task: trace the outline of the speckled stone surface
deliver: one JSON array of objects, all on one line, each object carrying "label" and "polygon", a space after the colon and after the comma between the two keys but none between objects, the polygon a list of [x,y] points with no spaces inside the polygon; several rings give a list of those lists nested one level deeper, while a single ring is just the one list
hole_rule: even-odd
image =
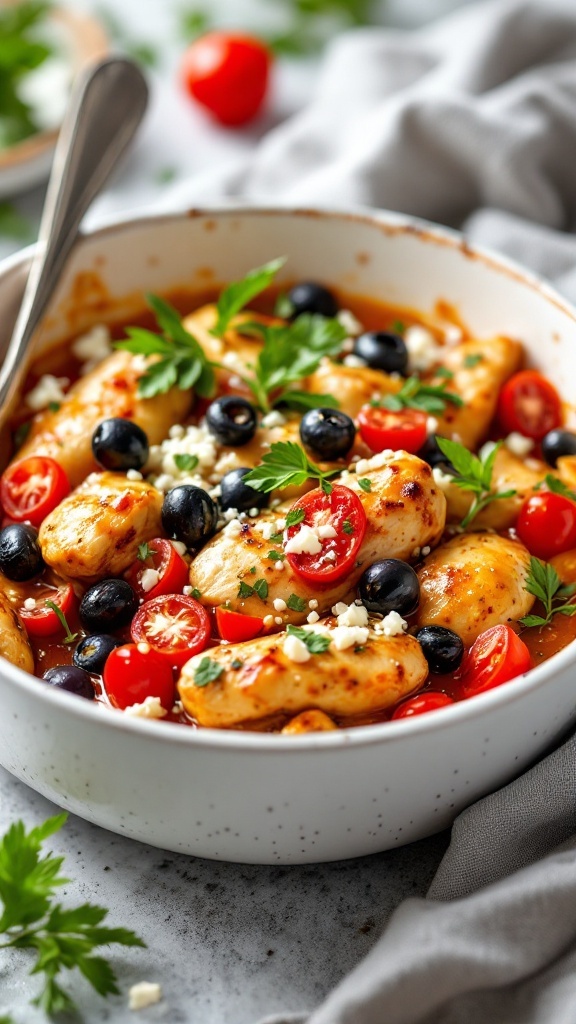
[{"label": "speckled stone surface", "polygon": [[[225,864],[168,853],[125,839],[71,816],[64,830],[51,840],[53,851],[66,855],[66,875],[74,880],[62,890],[62,899],[73,903],[88,900],[110,907],[110,924],[127,926],[137,931],[149,946],[146,950],[111,951],[123,996],[105,1002],[93,993],[82,979],[71,979],[70,990],[81,1007],[85,1024],[109,1021],[119,1024],[141,1020],[193,1024],[251,1024],[273,1012],[311,1009],[368,952],[395,906],[406,897],[424,894],[447,844],[446,834],[380,855],[345,862],[284,868]],[[27,953],[0,953],[0,1014],[10,1012],[18,1024],[38,1024],[46,1019],[28,1003],[37,990],[37,979],[27,977]],[[33,826],[55,811],[55,807],[0,768],[0,829],[2,833],[17,816]],[[127,1009],[128,987],[142,979],[161,983],[164,995],[162,1002],[137,1014]]]}]

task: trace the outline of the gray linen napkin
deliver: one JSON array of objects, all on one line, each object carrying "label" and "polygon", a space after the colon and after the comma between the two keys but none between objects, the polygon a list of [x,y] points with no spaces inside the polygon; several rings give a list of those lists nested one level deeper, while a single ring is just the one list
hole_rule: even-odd
[{"label": "gray linen napkin", "polygon": [[[327,55],[316,95],[303,112],[271,132],[248,158],[204,179],[197,177],[172,190],[170,205],[227,197],[331,205],[359,203],[396,209],[462,227],[471,239],[505,252],[553,280],[567,296],[576,296],[576,187],[576,0],[489,0],[414,33],[364,29],[339,38]],[[574,736],[525,775],[462,813],[453,827],[451,843],[426,899],[410,899],[397,908],[370,954],[313,1013],[271,1017],[266,1024],[572,1024],[576,1019],[576,740]]]}]

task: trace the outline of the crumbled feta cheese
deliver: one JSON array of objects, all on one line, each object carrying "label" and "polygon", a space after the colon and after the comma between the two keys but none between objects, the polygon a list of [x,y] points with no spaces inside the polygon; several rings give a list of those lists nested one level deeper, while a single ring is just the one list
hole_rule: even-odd
[{"label": "crumbled feta cheese", "polygon": [[280,518],[276,520],[276,525],[275,532],[283,532],[286,527],[286,519],[284,518]]},{"label": "crumbled feta cheese", "polygon": [[221,362],[225,367],[238,373],[244,374],[245,370],[245,367],[238,353],[234,351],[228,351],[223,356]]},{"label": "crumbled feta cheese", "polygon": [[344,602],[337,602],[331,609],[333,615],[338,616],[348,611],[348,605]]},{"label": "crumbled feta cheese", "polygon": [[172,546],[177,553],[182,556],[186,553],[187,549],[186,544],[180,541],[176,540],[171,540],[170,542]]},{"label": "crumbled feta cheese", "polygon": [[363,606],[354,603],[346,607],[346,610],[338,614],[338,626],[357,626],[364,627],[368,625],[368,610]]},{"label": "crumbled feta cheese", "polygon": [[155,587],[160,582],[160,573],[158,570],[151,568],[145,568],[140,577],[140,584],[143,591],[147,593]]},{"label": "crumbled feta cheese", "polygon": [[352,353],[347,355],[346,355],[342,361],[344,366],[351,368],[363,368],[367,366],[367,362],[362,358]]},{"label": "crumbled feta cheese", "polygon": [[176,482],[174,478],[168,474],[162,474],[154,480],[154,487],[158,490],[162,492],[168,491],[174,487]]},{"label": "crumbled feta cheese", "polygon": [[223,517],[226,522],[230,522],[235,519],[238,519],[240,513],[238,509],[234,508],[227,508],[223,513]]},{"label": "crumbled feta cheese", "polygon": [[274,617],[270,613],[263,618],[263,625],[267,628],[271,627],[274,623]]},{"label": "crumbled feta cheese", "polygon": [[144,479],[142,473],[135,469],[128,469],[126,476],[128,480],[133,481],[140,481]]},{"label": "crumbled feta cheese", "polygon": [[443,490],[450,486],[453,480],[453,476],[442,471],[440,467],[437,466],[432,469],[433,478],[436,484]]},{"label": "crumbled feta cheese", "polygon": [[82,335],[72,344],[71,349],[74,356],[82,362],[91,364],[92,368],[111,354],[112,350],[112,341],[109,329],[104,325],[95,325],[92,329]]},{"label": "crumbled feta cheese", "polygon": [[25,610],[30,611],[36,608],[36,601],[33,597],[29,597],[24,600],[23,606]]},{"label": "crumbled feta cheese", "polygon": [[518,432],[512,432],[505,439],[504,444],[509,451],[520,458],[525,458],[534,446],[534,441]]},{"label": "crumbled feta cheese", "polygon": [[424,558],[425,557],[430,554],[431,550],[431,546],[427,545],[421,548],[421,554]]},{"label": "crumbled feta cheese", "polygon": [[265,428],[273,428],[285,425],[286,419],[278,410],[272,410],[263,417],[261,421],[261,426]]},{"label": "crumbled feta cheese", "polygon": [[248,513],[251,518],[255,518],[259,516],[260,513],[260,509],[258,507],[254,506],[254,507],[250,508]]},{"label": "crumbled feta cheese", "polygon": [[229,522],[225,525],[224,531],[227,535],[233,537],[239,537],[242,531],[242,523],[238,519],[234,519]]},{"label": "crumbled feta cheese", "polygon": [[286,602],[280,598],[276,598],[273,602],[273,606],[276,612],[280,612],[285,611],[287,607]]},{"label": "crumbled feta cheese", "polygon": [[161,704],[159,697],[149,696],[141,703],[137,703],[125,708],[124,714],[133,717],[139,717],[149,719],[160,719],[166,716],[167,712]]},{"label": "crumbled feta cheese", "polygon": [[420,325],[414,325],[407,328],[404,339],[409,355],[410,370],[415,371],[426,371],[439,361],[442,354],[442,348],[438,345],[432,332]]},{"label": "crumbled feta cheese", "polygon": [[448,324],[444,330],[444,338],[447,344],[451,346],[459,344],[463,338],[463,333],[462,328],[454,324]]},{"label": "crumbled feta cheese", "polygon": [[299,529],[287,542],[284,549],[287,554],[299,554],[303,553],[314,554],[319,553],[322,549],[322,544],[314,528],[302,523]]},{"label": "crumbled feta cheese", "polygon": [[329,550],[323,555],[323,559],[324,561],[328,561],[335,562],[337,557],[336,552],[333,550]]},{"label": "crumbled feta cheese", "polygon": [[310,599],[308,603],[309,608],[314,610],[318,608],[318,603],[317,599]]},{"label": "crumbled feta cheese", "polygon": [[63,389],[69,386],[70,382],[69,378],[63,377],[58,378],[49,374],[45,374],[39,380],[35,387],[28,392],[26,396],[26,403],[32,410],[37,411],[47,408],[52,403],[61,403],[65,398],[65,393]]},{"label": "crumbled feta cheese", "polygon": [[182,591],[185,596],[191,596],[194,588],[189,585],[185,585],[187,586],[184,586]]},{"label": "crumbled feta cheese", "polygon": [[356,645],[361,645],[365,644],[369,636],[369,631],[368,627],[351,626],[340,626],[340,625],[331,630],[331,636],[334,646],[338,651],[342,651]]},{"label": "crumbled feta cheese", "polygon": [[525,463],[526,467],[534,471],[539,471],[541,468],[541,464],[538,459],[530,458],[526,458]]},{"label": "crumbled feta cheese", "polygon": [[263,539],[267,541],[271,539],[275,532],[276,532],[274,524],[270,521],[262,520],[256,524],[255,529],[262,535]]},{"label": "crumbled feta cheese", "polygon": [[330,524],[319,525],[319,526],[315,528],[317,536],[320,540],[331,539],[337,536],[337,532],[335,528]]},{"label": "crumbled feta cheese", "polygon": [[362,324],[351,310],[347,309],[340,309],[335,317],[347,333],[353,336],[359,335],[363,332],[364,328]]},{"label": "crumbled feta cheese", "polygon": [[438,431],[439,424],[438,420],[432,416],[427,417],[426,427],[428,434],[434,434]]},{"label": "crumbled feta cheese", "polygon": [[349,470],[354,471],[360,477],[369,473],[383,468],[396,458],[400,454],[390,449],[386,449],[381,452],[376,454],[368,459],[362,459],[355,464],[349,466]]},{"label": "crumbled feta cheese", "polygon": [[185,436],[186,430],[184,426],[180,424],[176,424],[169,428],[168,435],[170,439],[177,439],[181,438]]},{"label": "crumbled feta cheese", "polygon": [[311,610],[307,616],[307,622],[311,624],[312,624],[316,623],[319,619],[320,617],[316,610]]},{"label": "crumbled feta cheese", "polygon": [[134,1010],[138,1010],[146,1008],[159,1002],[162,997],[162,990],[160,984],[143,981],[132,986],[129,991],[129,1009]]},{"label": "crumbled feta cheese", "polygon": [[407,622],[395,611],[390,611],[379,624],[378,632],[382,632],[386,636],[390,637],[403,634],[407,628]]},{"label": "crumbled feta cheese", "polygon": [[238,458],[236,452],[225,452],[220,457],[216,463],[214,468],[215,474],[222,476],[238,466]]},{"label": "crumbled feta cheese", "polygon": [[183,429],[183,434],[179,428],[173,436],[169,431],[169,436],[159,445],[151,445],[146,470],[146,475],[155,474],[159,477],[154,484],[161,490],[168,489],[159,485],[164,476],[170,477],[172,487],[176,482],[189,481],[196,478],[191,476],[191,470],[178,468],[175,462],[175,456],[182,455],[193,456],[198,461],[193,471],[198,479],[198,485],[202,486],[203,474],[209,475],[213,471],[218,459],[218,451],[216,439],[210,432],[204,422],[197,426],[191,425]]},{"label": "crumbled feta cheese", "polygon": [[274,622],[278,625],[282,625],[283,624],[283,620],[281,616],[277,616],[274,618]]},{"label": "crumbled feta cheese", "polygon": [[289,634],[283,642],[283,649],[284,653],[288,659],[296,663],[304,663],[311,659],[311,654],[304,642],[296,636]]},{"label": "crumbled feta cheese", "polygon": [[275,565],[275,569],[279,571],[283,571],[284,567],[284,562],[281,560],[278,561],[273,564]]}]

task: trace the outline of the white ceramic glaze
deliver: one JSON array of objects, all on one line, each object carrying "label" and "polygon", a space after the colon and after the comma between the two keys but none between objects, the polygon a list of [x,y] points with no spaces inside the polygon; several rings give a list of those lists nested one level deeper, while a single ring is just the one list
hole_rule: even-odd
[{"label": "white ceramic glaze", "polygon": [[[165,848],[212,858],[261,863],[293,863],[354,857],[410,842],[447,826],[462,808],[525,769],[576,720],[576,651],[570,647],[528,675],[471,700],[412,720],[302,737],[191,730],[184,727],[128,718],[53,689],[0,661],[0,762],[18,777],[64,807],[111,830]],[[356,293],[430,310],[439,298],[451,301],[478,335],[502,332],[521,338],[533,363],[542,367],[570,402],[574,400],[576,313],[546,286],[510,263],[470,249],[459,235],[392,214],[363,211],[347,213],[229,208],[115,224],[92,234],[79,244],[57,295],[38,347],[50,346],[65,331],[101,321],[111,302],[128,313],[141,305],[141,292],[228,280],[281,253],[289,257],[283,277],[322,279]],[[25,270],[26,254],[5,262],[0,271],[0,310],[13,309]]]}]

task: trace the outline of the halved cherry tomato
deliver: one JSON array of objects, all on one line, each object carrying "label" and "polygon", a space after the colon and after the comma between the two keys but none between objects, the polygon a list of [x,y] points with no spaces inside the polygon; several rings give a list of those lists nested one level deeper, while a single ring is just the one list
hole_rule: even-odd
[{"label": "halved cherry tomato", "polygon": [[520,539],[534,556],[544,560],[576,547],[576,502],[562,495],[545,490],[528,498],[522,506],[516,524],[516,530]]},{"label": "halved cherry tomato", "polygon": [[112,705],[123,710],[131,705],[143,703],[147,696],[158,697],[166,711],[170,711],[174,702],[174,684],[172,671],[167,661],[153,651],[145,653],[139,650],[135,644],[125,644],[113,650],[108,657],[104,666],[103,679],[107,695]]},{"label": "halved cherry tomato", "polygon": [[0,480],[0,502],[6,515],[13,520],[19,522],[26,521],[37,527],[52,510],[67,496],[71,488],[65,472],[55,459],[43,456],[32,456],[11,464],[5,471]]},{"label": "halved cherry tomato", "polygon": [[365,511],[359,498],[349,487],[334,484],[330,495],[326,495],[320,488],[308,492],[295,502],[290,511],[301,509],[305,512],[303,522],[288,528],[288,541],[298,534],[302,525],[317,528],[330,525],[335,532],[335,537],[321,539],[321,549],[316,553],[287,553],[287,559],[292,569],[305,580],[321,584],[330,584],[346,575],[352,567],[366,531],[367,521]]},{"label": "halved cherry tomato", "polygon": [[477,638],[465,656],[462,667],[462,675],[460,683],[462,695],[467,698],[500,685],[526,672],[531,666],[531,656],[527,646],[508,624],[499,624],[488,629]]},{"label": "halved cherry tomato", "polygon": [[[179,593],[188,581],[188,565],[169,540],[159,538],[155,538],[147,543],[150,554],[144,561],[137,560],[124,575],[126,579],[135,591],[138,597],[149,600],[162,595]],[[158,582],[146,591],[142,585],[142,579],[144,572],[149,569],[155,570],[160,574]]]},{"label": "halved cherry tomato", "polygon": [[518,432],[535,440],[540,440],[551,430],[561,424],[561,402],[555,387],[543,376],[535,370],[523,370],[513,375],[503,386],[500,393],[498,407],[498,417],[502,426],[506,432]]},{"label": "halved cherry tomato", "polygon": [[181,72],[185,87],[192,97],[203,106],[221,123],[228,126],[239,126],[254,118],[261,108],[266,95],[271,63],[271,53],[261,41],[251,36],[231,32],[213,31],[202,36],[190,45],[183,56]]},{"label": "halved cherry tomato", "polygon": [[427,691],[405,701],[398,706],[390,718],[393,720],[415,716],[455,703],[453,698],[441,692],[433,691]]},{"label": "halved cherry tomato", "polygon": [[427,437],[427,416],[418,410],[408,408],[397,412],[391,411],[379,406],[364,405],[360,410],[358,416],[358,425],[363,441],[375,452],[380,452],[387,449],[398,450],[404,450],[411,453],[415,453],[422,447]]},{"label": "halved cherry tomato", "polygon": [[76,600],[74,590],[70,584],[65,584],[57,589],[47,587],[34,592],[36,604],[34,608],[27,609],[24,604],[19,610],[19,614],[29,635],[37,637],[51,636],[63,631],[63,626],[55,611],[46,605],[46,601],[50,601],[58,607],[67,619],[75,606]]},{"label": "halved cherry tomato", "polygon": [[203,650],[209,641],[211,633],[209,616],[205,608],[192,597],[179,594],[172,594],[158,597],[144,603],[136,613],[131,626],[131,636],[135,643],[146,642],[154,652],[172,665],[180,667],[194,655]]},{"label": "halved cherry tomato", "polygon": [[221,638],[231,643],[245,642],[254,638],[261,632],[263,626],[263,619],[235,612],[219,606],[216,610],[216,619],[218,631]]}]

